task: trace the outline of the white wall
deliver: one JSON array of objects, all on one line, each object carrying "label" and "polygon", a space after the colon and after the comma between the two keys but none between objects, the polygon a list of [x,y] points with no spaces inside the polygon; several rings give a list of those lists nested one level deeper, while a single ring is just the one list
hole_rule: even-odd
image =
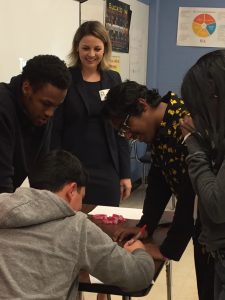
[{"label": "white wall", "polygon": [[130,44],[129,67],[130,65],[129,74],[130,75],[129,79],[136,81],[141,84],[146,84],[147,72],[147,64],[148,42],[149,18],[149,5],[140,2],[136,0],[130,1],[132,13],[132,16],[130,32]]},{"label": "white wall", "polygon": [[62,59],[65,59],[71,47],[73,36],[79,25],[79,3],[73,0],[0,0],[0,39],[1,43],[0,50],[0,81],[8,82],[11,77],[20,73],[20,63],[19,58],[23,58],[26,60],[38,54],[53,54],[58,56]]},{"label": "white wall", "polygon": [[[21,65],[20,58],[27,60],[38,54],[54,54],[65,60],[70,50],[74,34],[79,25],[79,2],[72,0],[0,0],[0,39],[1,43],[0,50],[0,81],[8,82],[12,76],[19,74],[21,70]],[[147,56],[148,34],[148,26],[149,6],[136,0],[123,0],[131,6],[132,14],[130,33],[130,50],[129,54],[120,53],[114,52],[113,55],[120,57],[120,72],[123,80],[128,79],[135,80],[141,83],[146,83],[146,77]],[[92,20],[96,19],[104,23],[105,11],[105,0],[89,0],[81,5],[81,21],[93,19]]]}]

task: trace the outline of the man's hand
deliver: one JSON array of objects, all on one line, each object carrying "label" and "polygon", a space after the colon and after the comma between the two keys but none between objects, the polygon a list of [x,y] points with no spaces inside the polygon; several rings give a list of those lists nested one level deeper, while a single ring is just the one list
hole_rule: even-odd
[{"label": "man's hand", "polygon": [[124,244],[124,248],[129,252],[131,252],[131,253],[137,249],[144,249],[145,251],[145,247],[143,243],[139,240],[135,241],[132,240],[128,241]]},{"label": "man's hand", "polygon": [[129,197],[129,196],[131,192],[132,185],[131,183],[131,179],[127,178],[128,179],[121,179],[120,182],[120,192],[121,200],[123,200]]},{"label": "man's hand", "polygon": [[[137,234],[140,230],[140,228],[138,227],[129,227],[125,228],[121,228],[117,230],[114,234],[113,239],[115,241],[121,242],[122,241],[129,236],[133,236]],[[146,238],[147,236],[147,232],[143,232],[145,233],[140,237],[142,238]]]},{"label": "man's hand", "polygon": [[151,243],[149,243],[145,245],[146,249],[147,249],[148,253],[150,253],[153,258],[157,260],[159,260],[166,261],[167,259],[167,258],[163,256],[163,255],[160,251],[159,246],[156,245]]}]

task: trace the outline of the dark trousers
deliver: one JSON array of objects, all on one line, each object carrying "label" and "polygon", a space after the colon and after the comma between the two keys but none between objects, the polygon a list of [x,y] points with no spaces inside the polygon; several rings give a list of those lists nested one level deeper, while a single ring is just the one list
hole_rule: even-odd
[{"label": "dark trousers", "polygon": [[215,277],[214,294],[214,300],[225,300],[225,249],[223,249],[222,253],[218,252],[215,258]]},{"label": "dark trousers", "polygon": [[197,220],[195,228],[195,233],[193,238],[194,246],[194,254],[195,264],[197,283],[198,290],[199,300],[213,300],[214,298],[214,260],[212,256],[208,253],[207,253],[204,248],[200,243],[199,245],[198,239],[200,232],[200,224],[198,220]]}]

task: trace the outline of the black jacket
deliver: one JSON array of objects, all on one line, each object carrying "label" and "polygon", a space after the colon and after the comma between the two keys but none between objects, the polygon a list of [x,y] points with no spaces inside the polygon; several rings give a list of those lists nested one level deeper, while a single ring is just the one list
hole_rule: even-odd
[{"label": "black jacket", "polygon": [[[83,145],[79,141],[82,134],[82,129],[87,122],[89,109],[86,91],[83,81],[81,71],[79,68],[73,67],[70,70],[72,77],[72,83],[65,100],[62,106],[57,111],[54,118],[54,125],[52,139],[52,148],[63,148],[75,154],[80,153],[83,151],[87,151],[87,149],[83,149]],[[107,142],[113,164],[120,178],[130,178],[130,167],[129,146],[127,141],[117,135],[109,122],[103,120],[105,133],[106,133]],[[117,84],[121,83],[120,75],[114,71],[109,70],[101,72],[101,89],[109,89]]]},{"label": "black jacket", "polygon": [[27,117],[23,109],[21,101],[21,75],[12,78],[10,84],[0,83],[0,192],[13,192],[18,187],[19,187],[27,176],[30,168],[37,159],[48,151],[50,142],[51,121],[46,126],[38,127],[34,126]]},{"label": "black jacket", "polygon": [[174,93],[168,93],[163,99],[168,105],[162,122],[154,140],[151,146],[152,152],[152,165],[148,177],[148,186],[145,199],[142,219],[137,226],[147,225],[149,235],[151,235],[157,226],[160,219],[172,194],[176,196],[177,201],[174,218],[170,229],[165,239],[160,248],[163,255],[168,258],[175,260],[179,260],[183,253],[194,231],[193,212],[195,194],[190,181],[186,164],[185,159],[188,153],[187,148],[182,142],[183,138],[179,124],[179,120],[183,115],[187,113],[182,99],[179,99]]}]

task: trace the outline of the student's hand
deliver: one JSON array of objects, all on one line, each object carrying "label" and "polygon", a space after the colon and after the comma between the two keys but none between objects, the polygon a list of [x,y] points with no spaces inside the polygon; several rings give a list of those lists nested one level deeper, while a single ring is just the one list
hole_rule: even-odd
[{"label": "student's hand", "polygon": [[120,194],[121,200],[123,200],[129,197],[129,196],[131,192],[132,185],[131,183],[131,179],[129,178],[125,179],[121,179],[120,182]]},{"label": "student's hand", "polygon": [[139,240],[135,240],[137,241],[129,240],[131,241],[127,241],[124,245],[124,247],[128,252],[132,252],[131,253],[137,249],[144,249],[145,251],[145,247],[144,244]]},{"label": "student's hand", "polygon": [[193,121],[193,120],[190,115],[187,115],[185,116],[179,120],[180,125],[183,137],[184,136],[185,136],[189,133],[195,131],[195,127]]},{"label": "student's hand", "polygon": [[[122,241],[129,236],[135,236],[140,230],[140,228],[138,227],[128,227],[126,228],[121,228],[117,230],[114,234],[113,239],[115,241],[121,242]],[[147,236],[147,232],[143,232],[145,233],[140,237],[142,238],[146,238]]]},{"label": "student's hand", "polygon": [[164,261],[169,260],[165,257],[164,257],[160,250],[159,246],[156,245],[151,243],[149,243],[145,245],[148,252],[149,253],[150,253],[153,258],[157,260],[161,260]]}]

